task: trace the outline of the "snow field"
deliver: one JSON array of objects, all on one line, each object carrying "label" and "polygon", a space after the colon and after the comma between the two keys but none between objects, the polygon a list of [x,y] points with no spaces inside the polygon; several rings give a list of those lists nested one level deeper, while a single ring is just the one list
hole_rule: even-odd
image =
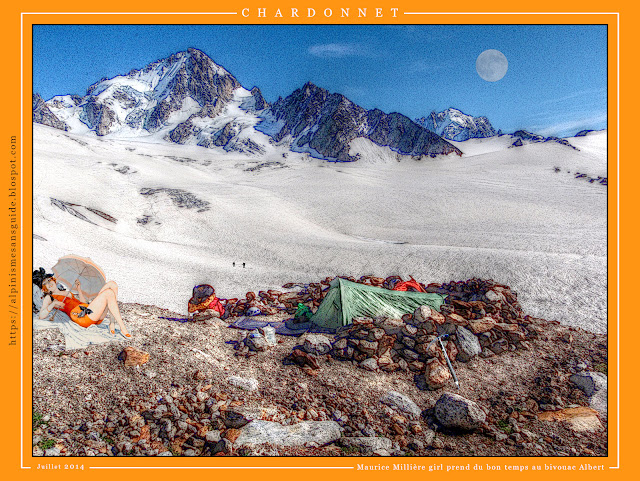
[{"label": "snow field", "polygon": [[[411,276],[425,283],[488,277],[516,289],[526,313],[605,333],[607,318],[607,187],[578,180],[565,172],[582,169],[591,176],[606,175],[606,131],[570,140],[580,151],[553,143],[533,144],[507,149],[502,136],[455,143],[466,155],[413,160],[359,138],[352,143],[352,153],[361,153],[361,160],[354,163],[330,163],[287,151],[274,146],[263,159],[191,146],[78,136],[34,124],[34,233],[47,241],[34,239],[34,266],[50,269],[59,257],[70,253],[93,258],[120,287],[121,301],[156,305],[184,313],[194,284],[211,283],[221,297],[243,297],[248,290],[279,289],[285,282],[312,282],[333,275]],[[93,216],[88,223],[51,204],[51,198],[99,210],[117,219],[115,224]],[[178,207],[169,190],[142,196],[141,189],[172,189],[187,192],[208,204],[208,210]]]}]

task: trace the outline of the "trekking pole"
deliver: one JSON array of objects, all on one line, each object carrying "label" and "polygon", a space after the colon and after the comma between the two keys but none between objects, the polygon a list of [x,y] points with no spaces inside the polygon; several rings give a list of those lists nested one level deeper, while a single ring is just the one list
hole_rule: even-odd
[{"label": "trekking pole", "polygon": [[443,334],[436,337],[428,346],[425,352],[429,353],[428,352],[432,344],[438,341],[442,350],[444,356],[448,367],[451,373],[455,384],[458,390],[459,388],[459,382],[454,369],[451,363],[442,340],[446,338],[450,335],[448,334]]},{"label": "trekking pole", "polygon": [[[440,336],[437,338],[439,342],[445,358],[449,369],[450,370],[454,380],[454,382],[458,390],[460,388],[458,379],[454,370],[451,363],[442,340],[443,336]],[[448,334],[445,334],[444,337],[448,337]]]}]

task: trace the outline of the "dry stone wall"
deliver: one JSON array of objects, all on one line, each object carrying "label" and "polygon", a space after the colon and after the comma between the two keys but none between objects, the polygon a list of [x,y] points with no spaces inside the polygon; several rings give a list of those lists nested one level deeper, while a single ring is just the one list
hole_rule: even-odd
[{"label": "dry stone wall", "polygon": [[400,319],[382,318],[356,318],[351,325],[339,330],[332,344],[331,355],[338,359],[357,363],[361,368],[371,371],[406,371],[418,374],[419,384],[428,389],[439,389],[451,380],[451,375],[437,337],[444,335],[442,342],[450,361],[465,363],[477,356],[488,357],[519,349],[530,349],[529,340],[538,336],[542,331],[545,320],[533,318],[524,314],[517,300],[517,295],[507,286],[498,284],[491,280],[472,279],[468,281],[426,286],[425,290],[448,295],[439,312],[425,305]]}]

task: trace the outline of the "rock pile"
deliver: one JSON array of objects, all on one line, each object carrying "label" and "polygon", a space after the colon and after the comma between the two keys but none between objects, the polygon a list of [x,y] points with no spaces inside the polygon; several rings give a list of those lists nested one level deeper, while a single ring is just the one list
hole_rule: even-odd
[{"label": "rock pile", "polygon": [[[451,376],[437,336],[446,335],[442,342],[450,361],[468,362],[476,356],[489,357],[511,350],[530,349],[529,339],[537,337],[543,330],[544,320],[525,316],[515,294],[508,286],[498,284],[491,280],[471,279],[467,281],[425,286],[425,291],[448,295],[439,312],[427,306],[420,307],[412,314],[405,315],[402,319],[380,318],[355,318],[352,324],[340,330],[333,341],[323,336],[306,336],[303,348],[311,356],[329,353],[337,359],[355,362],[359,367],[371,371],[380,370],[390,372],[401,370],[419,373],[419,385],[428,389],[439,389],[449,381]],[[374,285],[385,285],[395,280],[369,277],[365,281]]]},{"label": "rock pile", "polygon": [[297,288],[297,291],[289,292],[284,292],[277,290],[273,290],[259,291],[257,295],[253,291],[247,292],[244,299],[228,299],[226,303],[225,317],[240,316],[249,314],[252,312],[267,315],[273,315],[280,311],[285,311],[290,314],[294,314],[299,303],[304,304],[308,306],[317,308],[320,304],[332,278],[328,278],[319,283],[303,284],[288,283],[282,287],[286,289]]},{"label": "rock pile", "polygon": [[[312,283],[287,283],[282,286],[287,292],[276,290],[269,290],[259,291],[257,295],[254,291],[247,292],[243,299],[227,299],[225,317],[248,315],[251,308],[257,309],[261,314],[272,315],[280,311],[285,311],[289,314],[294,314],[299,304],[303,304],[312,309],[316,309],[321,303],[333,278],[328,277],[318,282]],[[400,276],[391,276],[386,279],[369,275],[358,278],[342,276],[341,277],[349,281],[391,289],[403,280]]]},{"label": "rock pile", "polygon": [[215,391],[209,379],[201,381],[195,388],[177,387],[151,398],[137,397],[131,399],[131,406],[125,413],[97,413],[91,421],[84,420],[59,434],[65,440],[57,450],[49,449],[46,453],[39,447],[34,447],[34,456],[69,454],[92,456],[203,456],[229,455],[245,447],[268,442],[280,446],[321,446],[335,441],[341,437],[341,427],[335,422],[328,420],[326,414],[313,420],[299,418],[296,412],[276,406],[263,408],[246,406],[245,400],[259,402],[258,381],[233,376],[228,379],[229,390]]}]

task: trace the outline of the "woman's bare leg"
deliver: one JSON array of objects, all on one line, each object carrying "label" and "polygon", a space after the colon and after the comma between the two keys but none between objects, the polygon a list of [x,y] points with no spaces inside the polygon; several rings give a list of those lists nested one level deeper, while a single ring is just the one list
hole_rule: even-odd
[{"label": "woman's bare leg", "polygon": [[[118,284],[114,281],[107,281],[101,289],[98,294],[103,292],[108,289],[114,291],[117,300],[118,292]],[[112,315],[110,316],[109,329],[112,334],[116,333],[115,332],[115,325],[114,316]],[[104,309],[103,313],[100,315],[98,323],[101,323],[109,314],[109,309]]]},{"label": "woman's bare leg", "polygon": [[118,324],[122,333],[129,338],[131,336],[125,326],[119,310],[115,293],[112,289],[108,288],[101,291],[97,297],[89,304],[89,308],[93,311],[90,315],[90,318],[95,321],[106,316],[107,313],[111,313],[112,316]]},{"label": "woman's bare leg", "polygon": [[98,294],[98,295],[104,291],[108,289],[112,290],[115,294],[117,299],[118,293],[118,286],[116,282],[114,281],[109,281],[105,283],[105,284],[100,290]]}]

